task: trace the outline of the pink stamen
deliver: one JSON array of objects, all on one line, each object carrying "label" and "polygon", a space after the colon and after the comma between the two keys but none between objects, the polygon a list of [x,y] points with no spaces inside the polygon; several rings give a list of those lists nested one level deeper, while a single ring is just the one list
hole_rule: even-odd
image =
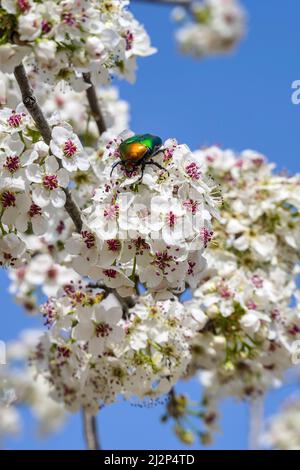
[{"label": "pink stamen", "polygon": [[58,179],[56,175],[45,175],[43,179],[43,185],[46,189],[51,190],[57,189],[59,185],[58,184]]},{"label": "pink stamen", "polygon": [[29,0],[17,0],[17,4],[19,8],[22,12],[25,12],[30,10],[30,5],[28,1]]},{"label": "pink stamen", "polygon": [[95,236],[92,232],[86,231],[82,231],[81,234],[83,238],[83,240],[87,248],[90,249],[94,247],[95,245]]},{"label": "pink stamen", "polygon": [[2,193],[0,197],[0,201],[3,208],[12,207],[16,206],[15,205],[16,199],[15,195],[11,192],[10,191],[6,191]]},{"label": "pink stamen", "polygon": [[205,227],[201,229],[200,233],[200,237],[202,240],[205,248],[207,247],[208,243],[212,240],[214,233],[213,231],[210,231]]},{"label": "pink stamen", "polygon": [[34,203],[32,203],[28,212],[29,217],[32,218],[35,216],[39,215],[39,217],[42,213],[42,211],[41,207]]},{"label": "pink stamen", "polygon": [[199,166],[194,162],[193,162],[188,165],[187,165],[185,169],[187,174],[193,179],[198,180],[202,177],[202,173]]},{"label": "pink stamen", "polygon": [[259,276],[257,275],[253,275],[251,279],[252,284],[257,288],[263,288],[264,283],[263,279]]},{"label": "pink stamen", "polygon": [[105,323],[100,323],[95,326],[95,332],[97,337],[101,337],[103,338],[109,336],[110,332],[111,334],[112,329],[110,325]]},{"label": "pink stamen", "polygon": [[11,116],[7,119],[7,121],[10,127],[17,128],[19,127],[25,114],[16,113],[16,111],[12,111],[12,112]]},{"label": "pink stamen", "polygon": [[128,30],[126,33],[125,37],[126,45],[126,49],[127,51],[132,49],[133,41],[134,41],[134,37],[132,33]]},{"label": "pink stamen", "polygon": [[114,279],[117,277],[117,271],[116,271],[112,269],[105,269],[107,270],[103,270],[103,274],[109,278]]},{"label": "pink stamen", "polygon": [[121,244],[119,240],[111,239],[113,240],[108,240],[106,241],[108,248],[108,250],[114,252],[118,252],[120,250],[121,246]]},{"label": "pink stamen", "polygon": [[18,156],[8,156],[4,165],[5,168],[11,173],[15,173],[20,167],[20,160]]},{"label": "pink stamen", "polygon": [[69,158],[73,157],[76,153],[77,151],[77,147],[71,139],[69,139],[65,142],[63,151],[65,156]]},{"label": "pink stamen", "polygon": [[177,219],[177,216],[171,211],[167,214],[166,219],[167,223],[170,227],[174,227],[176,223]]}]

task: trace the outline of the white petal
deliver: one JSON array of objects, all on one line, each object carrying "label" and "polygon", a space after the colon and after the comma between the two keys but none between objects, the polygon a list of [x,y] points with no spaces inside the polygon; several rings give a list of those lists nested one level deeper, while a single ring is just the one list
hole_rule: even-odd
[{"label": "white petal", "polygon": [[68,172],[64,169],[62,168],[57,172],[58,182],[60,186],[65,188],[68,186],[69,182],[69,177]]},{"label": "white petal", "polygon": [[36,164],[32,164],[26,168],[26,175],[29,181],[33,182],[38,183],[42,182],[42,174],[40,166]]},{"label": "white petal", "polygon": [[75,158],[63,158],[62,160],[62,164],[65,169],[70,173],[76,171],[78,167],[77,162]]},{"label": "white petal", "polygon": [[34,189],[32,194],[32,198],[35,204],[36,204],[42,208],[42,207],[46,207],[49,203],[50,201],[50,197],[49,192],[42,187],[38,187]]},{"label": "white petal", "polygon": [[15,222],[15,226],[17,230],[21,232],[25,232],[27,230],[28,226],[28,218],[27,214],[22,214],[18,216]]},{"label": "white petal", "polygon": [[16,218],[18,214],[16,207],[8,207],[4,212],[2,218],[2,222],[6,225],[10,225],[15,223]]},{"label": "white petal", "polygon": [[73,238],[71,238],[67,240],[65,244],[65,248],[68,253],[74,255],[78,255],[81,251],[81,243],[79,239]]},{"label": "white petal", "polygon": [[42,235],[46,233],[48,227],[48,223],[47,222],[43,217],[38,215],[32,218],[32,226],[34,234],[40,236],[38,235]]},{"label": "white petal", "polygon": [[55,157],[51,155],[45,159],[45,165],[46,173],[49,174],[54,174],[58,171],[59,167],[59,165]]},{"label": "white petal", "polygon": [[89,168],[90,164],[87,156],[82,156],[77,159],[77,163],[78,167],[81,171],[87,171]]},{"label": "white petal", "polygon": [[64,206],[66,202],[66,195],[62,189],[59,188],[52,191],[51,192],[50,197],[52,205],[57,208],[60,208]]},{"label": "white petal", "polygon": [[21,157],[21,162],[23,166],[31,165],[32,163],[38,159],[38,153],[35,151],[31,149],[29,149],[24,152]]},{"label": "white petal", "polygon": [[50,144],[50,148],[52,153],[58,158],[63,158],[63,153],[60,147],[53,141],[51,141]]},{"label": "white petal", "polygon": [[59,144],[62,144],[72,136],[72,132],[69,131],[63,127],[59,126],[57,126],[53,128],[52,133],[52,139]]}]

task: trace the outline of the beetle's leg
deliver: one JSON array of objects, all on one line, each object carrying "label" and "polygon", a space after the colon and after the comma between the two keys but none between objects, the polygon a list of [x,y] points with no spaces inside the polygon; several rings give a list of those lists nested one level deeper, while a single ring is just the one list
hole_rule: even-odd
[{"label": "beetle's leg", "polygon": [[111,171],[110,176],[111,177],[115,168],[119,165],[123,163],[122,160],[118,160],[120,161],[115,162],[112,167]]},{"label": "beetle's leg", "polygon": [[137,183],[140,183],[143,179],[145,167],[147,162],[144,160],[143,162],[142,160],[141,167],[141,175],[137,181]]},{"label": "beetle's leg", "polygon": [[162,152],[167,149],[164,149],[166,148],[161,147],[156,150],[155,151],[151,156],[152,157],[156,156],[158,154],[161,152]]},{"label": "beetle's leg", "polygon": [[149,164],[153,165],[162,170],[168,173],[169,176],[169,171],[157,162],[156,162],[152,160],[148,160],[150,161],[146,161],[145,164],[145,165],[149,165]]}]

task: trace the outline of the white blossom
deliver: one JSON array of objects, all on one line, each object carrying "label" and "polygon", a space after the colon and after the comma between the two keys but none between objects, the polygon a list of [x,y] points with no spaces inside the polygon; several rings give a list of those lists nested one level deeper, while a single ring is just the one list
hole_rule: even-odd
[{"label": "white blossom", "polygon": [[173,15],[174,20],[183,23],[176,33],[176,38],[180,49],[182,53],[191,55],[197,58],[226,52],[231,50],[244,35],[246,27],[245,13],[238,0],[205,0],[202,2],[192,2],[187,15]]},{"label": "white blossom", "polygon": [[[43,3],[33,0],[24,2],[10,1],[1,2],[1,15],[0,24],[11,34],[4,34],[0,48],[0,70],[11,73],[16,65],[20,63],[24,57],[27,62],[34,65],[42,79],[54,84],[62,80],[67,81],[77,89],[85,87],[82,77],[82,73],[90,73],[94,83],[109,83],[110,74],[117,74],[131,81],[135,80],[136,58],[151,55],[156,51],[150,45],[150,39],[142,26],[127,9],[128,1],[120,0],[98,2],[94,0],[68,0],[64,1],[56,0],[48,0]],[[18,45],[10,43],[12,37],[18,37]]]}]

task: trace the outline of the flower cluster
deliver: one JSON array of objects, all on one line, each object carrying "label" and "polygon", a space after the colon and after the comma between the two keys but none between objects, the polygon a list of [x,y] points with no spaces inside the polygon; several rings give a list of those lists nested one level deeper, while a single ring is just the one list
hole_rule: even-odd
[{"label": "flower cluster", "polygon": [[71,269],[57,262],[47,249],[43,244],[38,244],[32,253],[34,254],[31,259],[18,268],[10,270],[9,275],[11,282],[10,289],[10,293],[14,295],[16,302],[22,304],[26,311],[32,314],[38,311],[39,307],[38,297],[40,293],[48,297],[56,295],[59,289],[67,285],[72,281],[79,280],[79,276]]},{"label": "flower cluster", "polygon": [[149,294],[138,298],[136,305],[125,314],[116,298],[103,290],[80,283],[71,283],[55,298],[50,298],[42,308],[44,318],[50,329],[39,344],[33,357],[34,362],[52,386],[51,396],[56,400],[65,404],[68,409],[75,411],[82,407],[93,413],[97,412],[101,404],[113,403],[120,394],[127,399],[135,397],[152,399],[168,392],[183,374],[190,359],[190,342],[201,321],[201,315],[187,313],[181,303],[174,297],[164,300],[156,300]]},{"label": "flower cluster", "polygon": [[[70,87],[58,85],[54,88],[46,83],[39,81],[39,77],[34,69],[28,72],[28,76],[30,83],[47,119],[51,119],[54,115],[58,113],[62,121],[67,122],[72,126],[74,131],[85,145],[101,147],[101,143],[105,143],[110,139],[119,134],[125,129],[129,127],[129,106],[127,102],[119,98],[118,88],[112,87],[101,87],[100,91],[97,90],[97,95],[107,130],[101,138],[101,142],[99,142],[99,133],[88,104],[85,91],[79,92],[73,91]],[[14,80],[8,75],[0,72],[0,105],[15,109],[21,100],[21,95]]]},{"label": "flower cluster", "polygon": [[207,321],[204,329],[195,340],[193,344],[193,360],[190,366],[193,373],[200,368],[206,371],[201,374],[201,380],[207,397],[236,396],[240,398],[254,398],[263,394],[267,388],[279,385],[284,372],[293,365],[292,361],[293,347],[296,341],[300,339],[300,313],[299,308],[289,308],[289,302],[295,289],[292,282],[288,283],[282,271],[276,268],[270,277],[261,271],[250,274],[241,269],[225,276],[217,275],[213,276],[195,291],[195,298],[188,303],[189,307],[195,309],[198,304],[207,317]]},{"label": "flower cluster", "polygon": [[[188,376],[194,375],[197,370],[201,371],[200,378],[204,391],[204,402],[212,415],[217,416],[216,405],[222,397],[235,396],[241,399],[254,399],[264,393],[268,388],[280,385],[284,372],[293,365],[294,346],[300,338],[300,319],[299,296],[296,283],[300,253],[299,247],[300,221],[300,180],[298,176],[292,177],[273,173],[273,165],[268,164],[265,158],[256,152],[246,151],[239,155],[214,147],[194,152],[195,158],[204,165],[217,181],[222,184],[224,202],[221,221],[214,224],[216,244],[210,246],[206,253],[208,266],[203,275],[201,284],[193,291],[193,299],[184,306],[192,311],[198,308],[205,316],[204,327],[194,340],[192,348],[193,358],[189,366]],[[208,423],[208,428],[215,425],[213,420]]]},{"label": "flower cluster", "polygon": [[43,142],[31,119],[20,104],[15,109],[3,108],[0,112],[0,227],[1,231],[0,242],[0,266],[18,267],[24,262],[26,253],[25,234],[33,233],[38,236],[45,234],[57,217],[61,216],[66,200],[66,192],[72,172],[86,170],[89,166],[89,161],[78,138],[68,124],[58,121],[52,126],[52,138],[50,147]]},{"label": "flower cluster", "polygon": [[101,88],[97,95],[107,130],[101,137],[101,143],[99,140],[99,132],[87,103],[85,92],[75,92],[71,90],[60,91],[58,87],[53,91],[47,86],[46,93],[42,89],[43,103],[43,110],[46,116],[51,116],[58,111],[62,120],[69,123],[73,128],[75,133],[80,137],[81,141],[90,147],[94,144],[100,150],[102,142],[107,142],[116,135],[120,134],[124,129],[128,128],[129,116],[129,106],[127,102],[119,98],[119,94],[117,88],[111,87]]},{"label": "flower cluster", "polygon": [[280,413],[271,418],[266,431],[262,437],[262,444],[275,450],[300,450],[300,407],[299,398],[293,398],[286,403]]},{"label": "flower cluster", "polygon": [[[66,248],[73,257],[72,266],[80,274],[102,282],[109,287],[123,290],[133,288],[136,278],[149,289],[154,291],[169,290],[182,293],[186,284],[196,286],[205,264],[202,254],[213,235],[211,227],[211,217],[216,214],[218,196],[214,183],[206,177],[200,165],[186,145],[178,145],[175,140],[167,140],[155,158],[154,164],[149,163],[144,169],[140,166],[118,165],[110,178],[113,164],[119,161],[119,145],[123,136],[109,144],[103,157],[101,175],[103,183],[95,190],[91,205],[84,212],[84,228],[81,234],[74,234],[66,244]],[[158,170],[155,163],[160,165]]]},{"label": "flower cluster", "polygon": [[22,1],[18,0],[2,0],[0,8],[0,28],[1,34],[0,57],[0,68],[3,72],[10,73],[25,58],[27,63],[34,66],[40,75],[42,80],[52,84],[62,80],[68,81],[77,91],[84,88],[82,74],[90,73],[93,83],[108,83],[111,74],[117,74],[131,81],[135,79],[136,60],[137,56],[147,56],[156,51],[150,45],[150,40],[143,27],[126,8],[129,2],[125,0],[107,0],[99,2],[95,0],[49,0],[42,2],[35,0]]},{"label": "flower cluster", "polygon": [[299,243],[300,225],[300,181],[299,174],[291,177],[285,174],[273,174],[274,165],[268,163],[265,157],[257,152],[248,150],[239,155],[235,155],[232,151],[223,151],[218,148],[214,147],[195,152],[195,156],[201,161],[206,161],[207,169],[224,189],[224,204],[222,212],[223,222],[215,228],[218,245],[212,252],[218,259],[218,254],[226,252],[226,256],[231,256],[237,264],[251,271],[261,267],[266,271],[278,266],[288,275],[294,276],[294,269],[299,261],[300,249]]},{"label": "flower cluster", "polygon": [[176,21],[184,21],[184,25],[176,32],[176,37],[180,50],[185,54],[190,54],[198,59],[209,55],[223,53],[231,50],[242,37],[244,35],[246,27],[245,13],[237,0],[205,0],[202,2],[192,2],[188,11],[177,8],[173,11],[173,16]]},{"label": "flower cluster", "polygon": [[66,415],[64,408],[49,397],[50,388],[46,380],[41,376],[37,376],[37,372],[34,365],[28,365],[29,356],[36,346],[43,331],[35,330],[26,330],[21,332],[19,339],[8,343],[6,352],[7,360],[7,365],[1,367],[0,382],[0,440],[1,444],[7,435],[15,435],[22,431],[22,421],[19,409],[22,406],[27,406],[38,425],[39,431],[42,435],[54,432],[62,425],[65,419]]}]

